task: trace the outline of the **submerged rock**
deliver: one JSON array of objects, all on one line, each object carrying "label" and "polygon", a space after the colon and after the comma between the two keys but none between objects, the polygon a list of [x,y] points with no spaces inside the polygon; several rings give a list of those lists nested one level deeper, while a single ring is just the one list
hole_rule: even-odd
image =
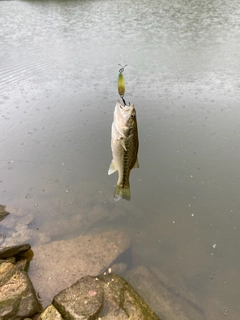
[{"label": "submerged rock", "polygon": [[130,284],[134,286],[139,293],[162,320],[187,320],[191,319],[198,320],[202,320],[206,319],[203,309],[199,306],[196,300],[186,288],[184,290],[182,284],[178,286],[176,282],[169,278],[158,269],[156,268],[151,268],[151,271],[144,267],[138,267],[127,272],[124,276]]},{"label": "submerged rock", "polygon": [[0,246],[3,247],[9,246],[20,245],[23,243],[33,242],[35,241],[43,243],[51,240],[49,237],[36,230],[33,228],[34,224],[34,215],[27,212],[18,208],[19,209],[11,208],[7,207],[10,213],[4,220],[0,222]]},{"label": "submerged rock", "polygon": [[18,267],[18,268],[20,271],[24,271],[27,272],[28,270],[29,265],[30,261],[26,258],[24,258],[19,260],[14,264]]},{"label": "submerged rock", "polygon": [[135,290],[122,278],[114,274],[108,274],[95,277],[91,276],[85,276],[69,287],[58,294],[54,297],[52,305],[45,310],[40,316],[40,320],[53,320],[52,314],[56,315],[56,319],[77,319],[88,320],[92,319],[111,320],[160,320],[158,316],[153,312]]},{"label": "submerged rock", "polygon": [[41,310],[34,290],[34,289],[30,280],[25,272],[21,272],[16,266],[11,263],[7,261],[2,260],[0,264],[0,319],[5,320],[12,320],[23,319],[27,317],[31,317]]},{"label": "submerged rock", "polygon": [[3,205],[0,205],[0,221],[4,219],[4,218],[10,213],[5,210],[6,207]]},{"label": "submerged rock", "polygon": [[130,241],[127,235],[121,231],[109,231],[105,233],[85,235],[68,240],[57,241],[47,244],[37,246],[33,248],[34,258],[31,262],[29,273],[35,288],[37,292],[39,292],[43,306],[46,306],[50,304],[54,296],[60,291],[68,287],[87,274],[91,275],[100,274],[113,264],[122,254],[127,252],[130,248]]}]

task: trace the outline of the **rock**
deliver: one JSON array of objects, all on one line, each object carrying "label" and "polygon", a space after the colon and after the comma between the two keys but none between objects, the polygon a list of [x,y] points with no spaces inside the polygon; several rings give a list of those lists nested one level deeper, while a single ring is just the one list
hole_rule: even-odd
[{"label": "rock", "polygon": [[40,311],[39,303],[37,299],[31,282],[26,273],[20,271],[16,266],[9,262],[5,261],[0,264],[0,319],[7,320],[12,320],[23,319],[26,317],[30,317]]},{"label": "rock", "polygon": [[154,313],[144,301],[140,295],[135,291],[131,285],[127,283],[124,279],[114,274],[109,274],[97,277],[103,283],[104,293],[104,304],[102,309],[99,315],[102,320],[113,320],[111,319],[120,320],[128,319],[135,320],[160,320],[158,316]]},{"label": "rock", "polygon": [[26,226],[27,226],[31,224],[33,221],[33,215],[22,210],[18,209],[19,210],[12,208],[8,211],[11,211],[11,213],[7,218],[6,217],[2,223],[1,221],[1,226],[2,226],[7,229],[12,230],[16,230],[17,232],[17,227],[23,228],[21,227]]},{"label": "rock", "polygon": [[23,243],[29,242],[32,238],[33,234],[33,230],[28,229],[28,227],[23,225],[24,226],[19,226],[19,229],[10,229],[6,231],[3,232],[4,236],[0,241],[0,245],[1,247],[10,246],[19,245]]},{"label": "rock", "polygon": [[25,258],[24,259],[18,260],[15,264],[18,268],[20,271],[24,271],[27,272],[28,270],[29,264],[29,260]]},{"label": "rock", "polygon": [[16,260],[16,259],[13,255],[13,257],[6,258],[5,260],[7,260],[7,261],[12,263],[15,264]]},{"label": "rock", "polygon": [[35,243],[45,243],[50,241],[51,239],[50,237],[35,229],[34,226],[34,215],[20,209],[10,208],[8,206],[8,211],[12,212],[0,223],[0,247],[7,247],[17,245],[28,242]]},{"label": "rock", "polygon": [[4,219],[4,218],[10,213],[5,210],[6,207],[3,205],[0,205],[0,221]]},{"label": "rock", "polygon": [[174,283],[171,283],[171,279],[163,275],[161,271],[155,268],[151,268],[152,272],[144,267],[137,267],[124,275],[127,280],[139,293],[162,320],[187,320],[191,319],[198,320],[203,320],[207,318],[203,310],[186,290],[182,290],[181,287],[174,286]]},{"label": "rock", "polygon": [[101,275],[96,277],[88,276],[83,277],[70,287],[64,290],[54,297],[53,304],[55,307],[61,314],[64,319],[74,320],[75,319],[88,320],[92,319],[111,320],[160,320],[157,315],[153,313],[147,305],[134,289],[122,278],[114,274],[109,274],[105,275]]},{"label": "rock", "polygon": [[36,290],[40,295],[42,304],[45,307],[50,304],[54,296],[60,291],[74,283],[80,278],[87,274],[92,275],[99,274],[108,269],[116,260],[118,258],[130,248],[130,241],[127,235],[121,231],[109,231],[105,233],[84,235],[68,240],[57,241],[39,246],[33,247],[34,257],[30,265],[29,275],[33,283]]},{"label": "rock", "polygon": [[43,311],[38,319],[39,320],[63,320],[62,316],[61,315],[53,305],[48,306],[44,311]]},{"label": "rock", "polygon": [[[54,206],[52,209],[53,212],[49,218],[46,223],[41,226],[41,232],[51,237],[52,241],[55,241],[59,239],[65,239],[69,237],[69,230],[71,230],[71,237],[77,237],[81,232],[85,234],[91,232],[97,225],[99,229],[104,228],[100,231],[105,231],[104,224],[105,225],[117,225],[119,218],[122,222],[122,217],[129,214],[128,210],[125,210],[109,203],[109,201],[105,202],[95,200],[100,198],[98,196],[105,198],[105,190],[103,193],[99,193],[94,197],[95,201],[88,201],[93,198],[88,194],[85,199],[81,197],[81,199],[75,198],[73,201],[74,205],[77,209],[72,209],[66,215],[59,211],[59,207],[65,207],[66,203],[66,199],[58,199],[57,202],[58,203],[56,209]],[[112,199],[112,194],[110,191],[109,199]],[[85,184],[81,187],[85,190]],[[61,219],[59,219],[59,214],[61,215]],[[78,188],[77,186],[74,187]]]},{"label": "rock", "polygon": [[26,243],[28,244],[17,245],[8,247],[0,248],[0,259],[7,258],[21,254],[27,251],[31,248],[30,244]]},{"label": "rock", "polygon": [[104,295],[102,285],[96,277],[86,276],[78,281],[74,284],[68,288],[64,290],[54,297],[53,304],[63,317],[67,319],[96,319],[99,314],[101,309],[103,305]]}]

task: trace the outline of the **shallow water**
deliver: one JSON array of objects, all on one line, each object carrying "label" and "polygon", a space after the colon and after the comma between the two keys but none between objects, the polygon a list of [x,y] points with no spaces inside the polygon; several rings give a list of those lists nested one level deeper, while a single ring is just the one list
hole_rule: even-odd
[{"label": "shallow water", "polygon": [[[209,319],[238,319],[240,314],[237,296],[240,285],[238,273],[240,236],[239,201],[239,176],[240,135],[239,126],[240,51],[239,34],[240,5],[236,0],[229,2],[223,0],[209,1],[123,1],[115,2],[105,1],[0,1],[0,131],[0,187],[1,203],[21,208],[34,214],[34,231],[45,233],[53,240],[73,237],[94,228],[121,228],[128,232],[132,240],[135,265],[155,266],[164,270],[173,269],[179,277],[184,278],[190,289],[198,298]],[[107,176],[107,170],[111,161],[110,130],[115,103],[118,98],[116,81],[119,67],[117,63],[128,64],[124,71],[126,82],[126,101],[134,102],[137,112],[140,145],[139,156],[140,168],[131,172],[131,202],[113,202],[113,192],[117,175]]]}]

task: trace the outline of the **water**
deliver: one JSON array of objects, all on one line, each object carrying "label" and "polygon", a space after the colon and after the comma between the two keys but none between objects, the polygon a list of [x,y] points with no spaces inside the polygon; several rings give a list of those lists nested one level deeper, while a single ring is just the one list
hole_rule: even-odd
[{"label": "water", "polygon": [[[238,275],[240,234],[239,203],[239,176],[240,135],[239,126],[240,50],[239,33],[240,4],[235,0],[230,2],[224,0],[206,1],[111,1],[1,1],[0,6],[0,151],[0,186],[1,202],[34,213],[36,232],[46,233],[53,240],[76,236],[93,228],[122,228],[131,236],[135,265],[153,266],[165,270],[171,269],[189,285],[209,319],[238,319],[240,314],[237,296],[240,284]],[[125,68],[126,89],[125,100],[135,103],[138,119],[140,147],[139,154],[140,168],[131,172],[131,202],[113,202],[113,192],[117,175],[107,176],[107,170],[111,161],[110,130],[115,103],[118,98],[116,82],[120,63],[129,65]]]}]

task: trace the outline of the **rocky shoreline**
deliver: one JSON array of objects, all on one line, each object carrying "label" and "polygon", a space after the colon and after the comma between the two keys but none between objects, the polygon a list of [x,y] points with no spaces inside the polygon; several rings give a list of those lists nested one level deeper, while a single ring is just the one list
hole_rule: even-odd
[{"label": "rocky shoreline", "polygon": [[[201,320],[206,318],[201,308],[191,295],[185,292],[180,292],[176,283],[156,268],[148,269],[142,266],[129,270],[127,263],[131,256],[131,245],[129,237],[123,232],[118,230],[113,230],[105,232],[94,233],[83,235],[67,240],[43,242],[31,248],[28,243],[6,246],[1,243],[0,252],[0,320],[24,320],[83,319],[95,320],[126,319],[151,319],[186,320],[190,319]],[[3,221],[6,228],[12,223],[11,215],[6,211],[4,206],[0,206],[0,228]]]},{"label": "rocky shoreline", "polygon": [[24,244],[25,245],[5,248],[0,253],[1,258],[0,263],[0,282],[1,286],[0,293],[0,319],[6,320],[23,319],[27,320],[32,319],[38,320],[71,319],[120,319],[148,319],[157,320],[159,318],[148,306],[141,297],[123,278],[111,273],[94,276],[86,276],[78,280],[72,285],[58,293],[53,299],[51,304],[43,310],[26,270],[27,263],[22,263],[29,260],[21,256],[30,245]]},{"label": "rocky shoreline", "polygon": [[[0,319],[5,320],[32,319],[36,320],[73,319],[152,319],[160,319],[148,306],[136,291],[122,278],[111,272],[111,266],[116,269],[124,268],[124,264],[116,264],[120,256],[127,253],[130,249],[130,240],[123,232],[111,231],[95,235],[80,236],[66,241],[56,241],[38,246],[32,251],[30,244],[28,243],[0,248]],[[0,219],[2,220],[9,215],[4,206],[0,206]],[[28,273],[28,268],[31,261],[33,271],[31,281]],[[50,304],[43,310],[42,304]],[[108,273],[103,272],[108,266]],[[38,299],[35,289],[38,291]]]}]

